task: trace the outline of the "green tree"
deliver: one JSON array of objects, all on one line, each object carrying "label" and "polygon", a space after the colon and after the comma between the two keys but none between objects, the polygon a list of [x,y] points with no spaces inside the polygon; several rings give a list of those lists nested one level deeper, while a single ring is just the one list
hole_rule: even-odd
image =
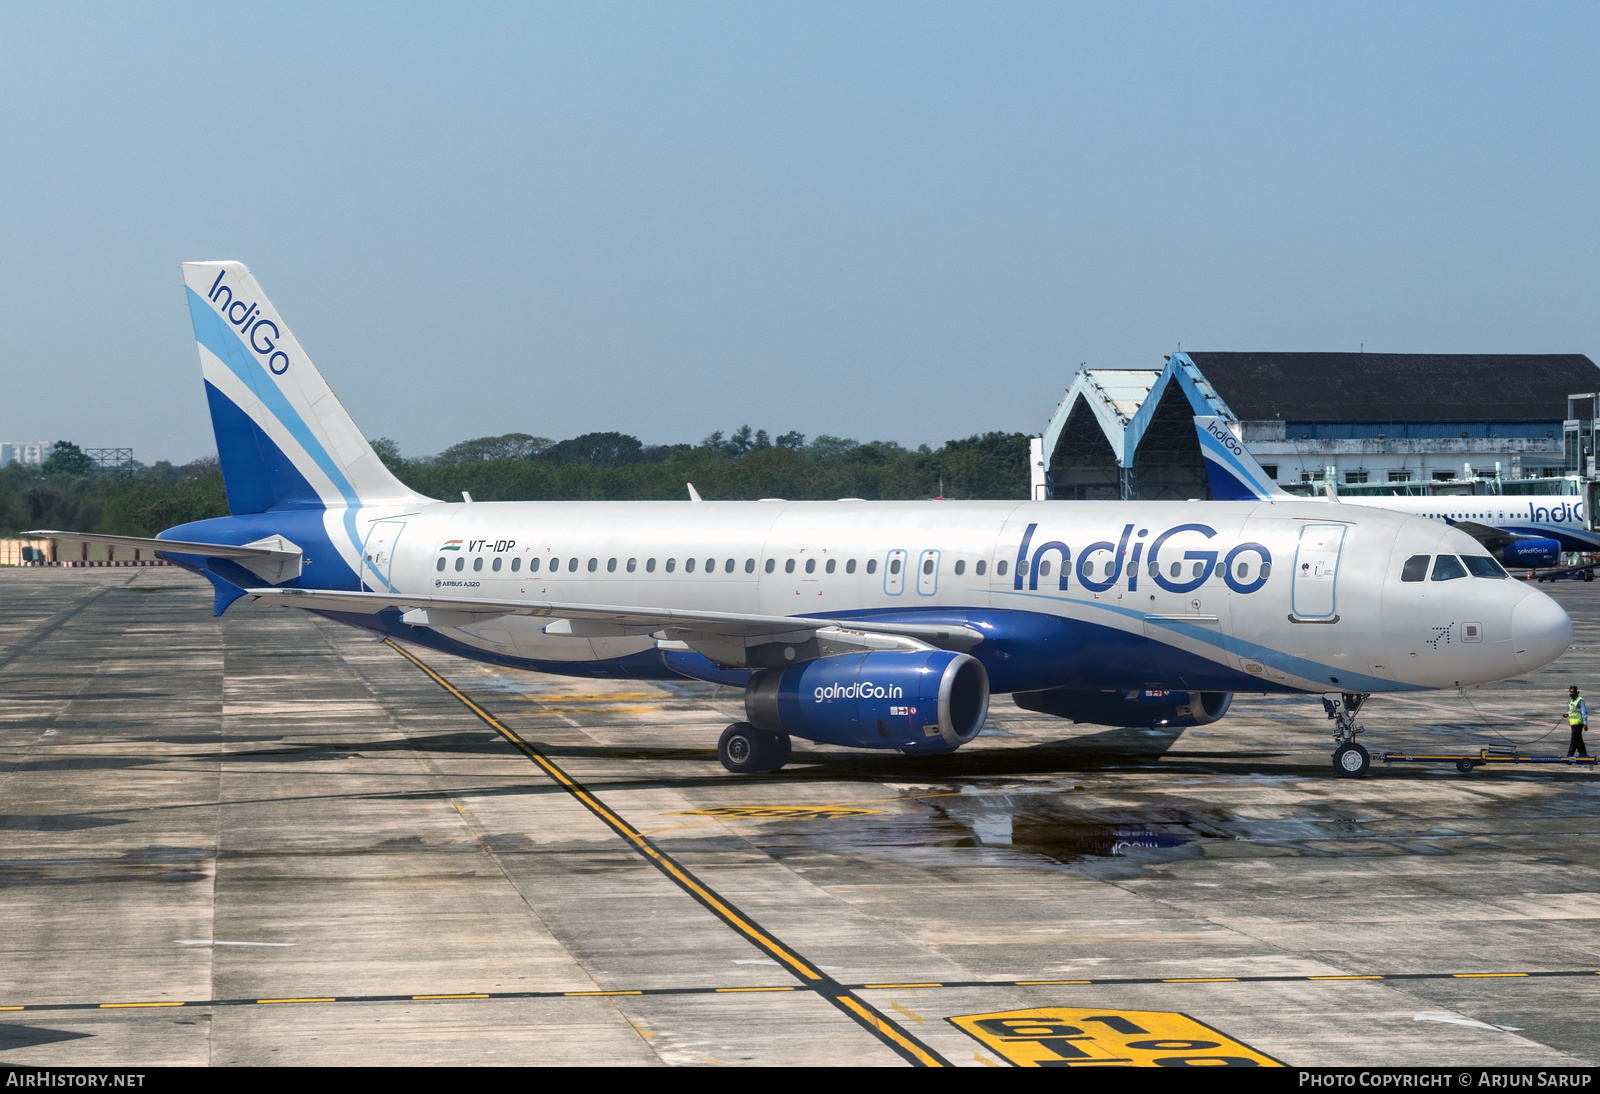
[{"label": "green tree", "polygon": [[598,432],[587,434],[551,445],[540,453],[541,457],[559,465],[577,464],[596,467],[615,467],[639,462],[644,453],[644,446],[637,438],[616,432]]},{"label": "green tree", "polygon": [[[779,497],[802,501],[855,497],[870,499],[926,499],[943,489],[945,498],[1024,499],[1028,490],[1028,438],[1025,434],[993,432],[910,450],[897,443],[819,435],[809,444],[795,431],[768,442],[765,434],[742,428],[732,434],[714,433],[701,444],[643,445],[636,437],[614,432],[591,433],[556,443],[521,432],[465,441],[431,458],[403,458],[397,445],[381,437],[370,443],[388,467],[411,488],[433,498],[456,499],[464,489],[478,500],[682,500],[689,481],[708,499],[731,500]],[[225,515],[228,511],[222,475],[215,457],[180,466],[163,461],[122,475],[85,474],[87,459],[73,444],[59,443],[50,470],[13,465],[0,469],[0,534],[45,527],[149,536],[173,525]]]},{"label": "green tree", "polygon": [[[552,443],[548,438],[538,437],[523,433],[511,433],[503,435],[478,438],[459,443],[447,449],[434,458],[437,463],[454,464],[473,461],[514,460],[527,459],[537,455],[549,448]],[[398,445],[394,453],[398,458]]]},{"label": "green tree", "polygon": [[383,464],[392,472],[403,466],[403,459],[398,443],[387,437],[369,438],[368,443]]},{"label": "green tree", "polygon": [[77,445],[69,441],[59,440],[53,444],[50,455],[42,462],[41,471],[47,475],[65,475],[84,476],[90,474],[94,469],[94,462]]}]

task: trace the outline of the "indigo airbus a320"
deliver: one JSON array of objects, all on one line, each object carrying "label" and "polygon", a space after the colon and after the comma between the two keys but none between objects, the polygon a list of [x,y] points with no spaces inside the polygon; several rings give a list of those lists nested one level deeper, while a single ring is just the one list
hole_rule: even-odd
[{"label": "indigo airbus a320", "polygon": [[170,528],[154,540],[41,531],[34,535],[146,548],[212,582],[217,615],[241,597],[312,611],[381,634],[494,664],[576,676],[706,680],[744,688],[747,719],[723,731],[718,756],[732,772],[773,772],[788,760],[790,738],[916,754],[953,752],[979,734],[992,693],[1008,693],[1026,709],[1094,724],[1195,726],[1223,718],[1235,693],[1313,693],[1330,697],[1336,717],[1335,771],[1364,775],[1369,755],[1354,739],[1356,710],[1368,694],[1478,685],[1538,669],[1567,650],[1573,631],[1566,613],[1545,594],[1514,579],[1470,535],[1434,520],[1372,508],[1285,499],[1202,502],[872,502],[443,502],[417,495],[389,473],[244,265],[227,261],[184,264],[183,274],[231,515]]}]

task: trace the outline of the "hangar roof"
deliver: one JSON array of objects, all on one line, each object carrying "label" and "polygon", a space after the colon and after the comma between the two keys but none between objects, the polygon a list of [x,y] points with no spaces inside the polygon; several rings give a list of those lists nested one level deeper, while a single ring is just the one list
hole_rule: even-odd
[{"label": "hangar roof", "polygon": [[1191,360],[1239,419],[1345,422],[1410,421],[1558,421],[1564,416],[1567,394],[1600,391],[1600,369],[1584,354],[1446,354],[1215,352],[1197,351],[1178,354]]},{"label": "hangar roof", "polygon": [[1098,422],[1117,458],[1121,460],[1127,427],[1167,369],[1092,369],[1080,367],[1053,415],[1044,435],[1046,458],[1050,459],[1075,406],[1081,401]]},{"label": "hangar roof", "polygon": [[1086,369],[1082,372],[1092,388],[1097,389],[1117,416],[1125,424],[1132,419],[1162,373],[1160,369]]}]

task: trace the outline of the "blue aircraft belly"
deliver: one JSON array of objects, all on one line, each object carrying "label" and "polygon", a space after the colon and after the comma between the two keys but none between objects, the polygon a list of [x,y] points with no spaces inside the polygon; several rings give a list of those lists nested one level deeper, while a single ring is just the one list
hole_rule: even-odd
[{"label": "blue aircraft belly", "polygon": [[[1294,691],[1157,641],[1104,626],[1033,613],[934,609],[924,612],[856,612],[847,616],[867,622],[873,619],[972,626],[990,636],[970,652],[985,665],[995,693],[1062,687],[1094,689],[1141,688],[1151,684],[1196,690]],[[748,670],[725,670],[693,651],[649,650],[623,657],[588,661],[555,661],[500,653],[460,641],[440,631],[401,623],[399,611],[369,615],[329,612],[318,613],[339,622],[462,657],[505,667],[576,677],[660,680],[693,679],[743,688],[751,674]]]},{"label": "blue aircraft belly", "polygon": [[[1065,687],[1092,689],[1141,689],[1154,686],[1200,691],[1297,691],[1133,631],[1045,613],[1002,609],[937,607],[925,609],[867,609],[828,613],[831,618],[971,627],[986,636],[971,652],[985,667],[995,694]],[[500,666],[575,677],[671,680],[689,678],[743,688],[751,672],[722,669],[699,653],[677,650],[650,650],[619,658],[582,661],[548,660],[501,653],[463,642],[437,630],[403,623],[397,610],[374,615],[337,612],[317,613],[340,622],[458,656]],[[218,542],[242,543],[279,533],[304,546],[311,564],[290,587],[354,589],[358,581],[328,540],[318,512],[220,518],[173,529],[171,534]],[[173,556],[173,560],[224,587],[253,585],[259,580],[232,561]],[[219,591],[218,612],[232,600]],[[1321,676],[1321,666],[1309,666],[1312,676]],[[1302,666],[1283,666],[1299,676]]]}]

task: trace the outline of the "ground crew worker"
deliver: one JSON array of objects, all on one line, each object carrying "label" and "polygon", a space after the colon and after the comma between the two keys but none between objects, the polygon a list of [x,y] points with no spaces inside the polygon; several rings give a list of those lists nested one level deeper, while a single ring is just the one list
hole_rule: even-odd
[{"label": "ground crew worker", "polygon": [[1587,716],[1586,703],[1580,696],[1578,688],[1574,685],[1569,688],[1568,720],[1571,730],[1571,735],[1567,757],[1571,758],[1576,754],[1588,757],[1584,742],[1583,734],[1586,729]]}]

